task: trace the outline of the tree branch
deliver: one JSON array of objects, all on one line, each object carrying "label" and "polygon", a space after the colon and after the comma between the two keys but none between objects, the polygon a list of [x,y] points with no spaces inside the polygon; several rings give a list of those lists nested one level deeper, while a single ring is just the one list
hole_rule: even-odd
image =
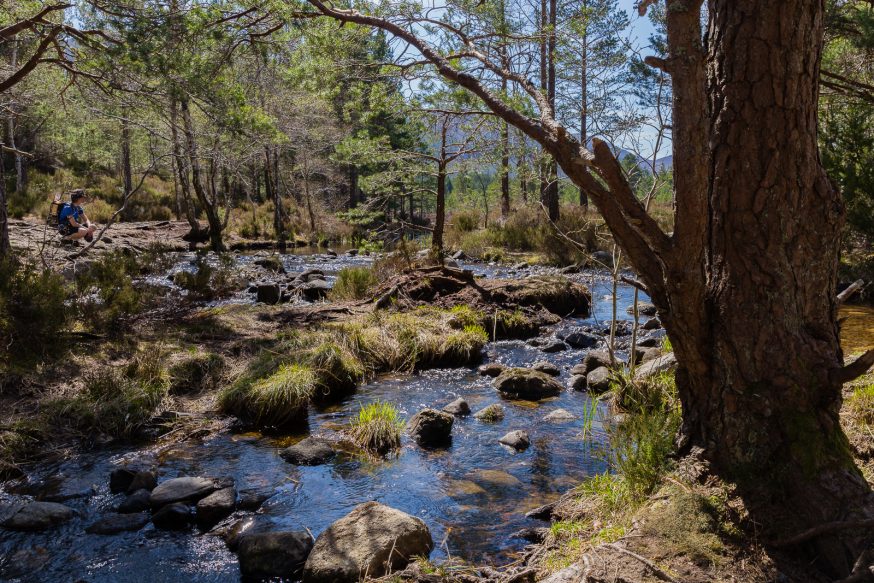
[{"label": "tree branch", "polygon": [[840,384],[844,384],[853,380],[865,374],[874,364],[874,349],[871,349],[864,353],[851,363],[840,368],[832,369],[829,374],[830,381]]}]

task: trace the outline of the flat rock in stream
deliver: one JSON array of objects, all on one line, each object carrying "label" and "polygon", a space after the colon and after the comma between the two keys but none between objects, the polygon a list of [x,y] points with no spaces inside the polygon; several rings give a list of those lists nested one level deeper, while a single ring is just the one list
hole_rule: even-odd
[{"label": "flat rock in stream", "polygon": [[369,502],[357,506],[351,513],[335,522],[319,535],[306,563],[303,575],[303,583],[356,583],[364,577],[377,578],[404,568],[416,556],[428,557],[434,546],[430,531],[422,520],[376,502]]},{"label": "flat rock in stream", "polygon": [[571,347],[580,349],[585,348],[590,348],[595,346],[601,341],[601,337],[598,336],[583,329],[577,328],[559,333],[558,336],[560,338]]},{"label": "flat rock in stream", "polygon": [[337,454],[328,440],[316,437],[307,437],[301,441],[287,448],[280,453],[281,457],[288,462],[297,465],[313,466],[325,463],[333,458]]},{"label": "flat rock in stream", "polygon": [[19,504],[9,513],[9,517],[2,522],[2,526],[8,529],[26,531],[37,531],[46,530],[64,523],[72,519],[75,514],[74,510],[60,503],[32,501]]},{"label": "flat rock in stream", "polygon": [[144,470],[136,472],[126,490],[126,492],[130,494],[139,490],[146,490],[150,492],[157,486],[157,472],[150,470]]},{"label": "flat rock in stream", "polygon": [[551,339],[543,343],[539,348],[545,353],[554,353],[563,351],[567,350],[568,346],[563,341],[556,339]]},{"label": "flat rock in stream", "polygon": [[137,531],[144,527],[149,521],[149,516],[145,513],[138,513],[136,514],[120,514],[110,515],[96,521],[86,528],[85,532],[90,534],[109,535],[117,534],[122,532]]},{"label": "flat rock in stream", "polygon": [[587,353],[582,362],[582,371],[574,374],[587,374],[597,368],[611,366],[610,356],[608,351],[591,351]]},{"label": "flat rock in stream", "polygon": [[244,578],[261,579],[277,578],[292,579],[299,579],[314,543],[308,532],[289,531],[287,532],[246,532],[239,537],[237,548],[241,574]]},{"label": "flat rock in stream", "polygon": [[562,408],[560,408],[551,412],[545,416],[543,420],[547,422],[556,423],[560,423],[572,421],[577,418],[574,414]]},{"label": "flat rock in stream", "polygon": [[497,377],[493,382],[494,387],[505,396],[527,400],[535,401],[559,395],[563,392],[564,387],[552,377],[542,372],[523,368],[508,368]]},{"label": "flat rock in stream", "polygon": [[216,479],[200,477],[181,477],[168,480],[160,484],[151,492],[150,501],[152,508],[157,509],[169,504],[185,501],[190,502],[195,502],[217,490],[220,486]]}]

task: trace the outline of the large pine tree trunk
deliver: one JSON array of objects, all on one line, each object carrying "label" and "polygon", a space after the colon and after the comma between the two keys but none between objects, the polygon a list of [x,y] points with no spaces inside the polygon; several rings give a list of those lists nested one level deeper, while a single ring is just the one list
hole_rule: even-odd
[{"label": "large pine tree trunk", "polygon": [[[816,138],[819,64],[823,30],[822,4],[800,0],[778,2],[719,0],[710,3],[711,31],[718,31],[709,44],[710,157],[703,309],[697,319],[687,310],[664,311],[665,322],[685,367],[680,376],[686,437],[706,449],[723,474],[738,481],[758,516],[771,518],[766,527],[781,534],[848,517],[861,509],[870,489],[854,465],[849,444],[840,427],[841,381],[835,373],[843,364],[836,319],[836,272],[844,211],[840,196],[830,183],[820,163]],[[835,536],[819,538],[811,555],[827,560],[836,575],[846,572],[854,559]],[[697,300],[703,292],[671,284],[668,297],[671,307]]]}]

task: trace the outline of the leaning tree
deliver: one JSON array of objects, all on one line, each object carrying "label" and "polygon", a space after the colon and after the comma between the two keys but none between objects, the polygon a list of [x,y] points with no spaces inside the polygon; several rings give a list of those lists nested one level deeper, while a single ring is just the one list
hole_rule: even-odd
[{"label": "leaning tree", "polygon": [[[635,196],[608,144],[595,139],[590,151],[556,120],[550,100],[530,79],[524,63],[503,57],[479,13],[484,3],[450,2],[445,10],[416,12],[407,2],[394,13],[385,3],[371,13],[341,8],[322,0],[307,0],[320,14],[344,22],[382,28],[411,50],[397,53],[422,63],[478,96],[493,112],[542,145],[595,204],[642,280],[672,341],[679,365],[676,376],[683,410],[681,449],[701,448],[718,474],[737,483],[753,516],[772,540],[816,528],[799,549],[834,574],[847,573],[866,543],[863,527],[874,524],[870,488],[856,467],[839,419],[842,386],[874,364],[874,350],[845,366],[837,325],[836,274],[844,212],[841,196],[822,169],[817,146],[817,109],[824,8],[822,0],[708,0],[706,37],[701,32],[701,0],[672,0],[666,3],[668,56],[646,60],[671,76],[673,89],[673,156],[676,204],[674,233],[664,233]],[[528,116],[500,90],[503,79],[525,93],[539,110],[539,117]],[[640,12],[659,0],[644,0]]]}]

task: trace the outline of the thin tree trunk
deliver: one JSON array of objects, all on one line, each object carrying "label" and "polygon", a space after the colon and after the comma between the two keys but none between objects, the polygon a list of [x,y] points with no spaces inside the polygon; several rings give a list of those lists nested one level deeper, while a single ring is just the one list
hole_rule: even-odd
[{"label": "thin tree trunk", "polygon": [[[510,182],[509,159],[509,125],[506,121],[502,121],[501,129],[501,217],[505,220],[509,217],[510,211]],[[506,7],[503,1],[500,8],[501,10],[501,34],[506,34]],[[507,54],[506,45],[502,43],[501,50],[502,66],[510,70],[510,65]],[[507,88],[507,79],[502,77],[501,83],[502,93],[506,94]]]},{"label": "thin tree trunk", "polygon": [[0,259],[8,257],[11,252],[11,246],[9,237],[8,222],[8,214],[6,192],[5,173],[4,166],[2,162],[3,143],[0,143]]},{"label": "thin tree trunk", "polygon": [[191,230],[191,234],[195,240],[199,240],[202,230],[195,211],[191,194],[188,164],[182,150],[182,143],[179,135],[178,112],[178,103],[175,98],[171,98],[170,107],[172,148],[174,161],[180,188],[180,198],[181,206]]},{"label": "thin tree trunk", "polygon": [[[25,169],[22,155],[17,152],[13,152],[16,181],[16,193],[20,194],[24,193],[26,185]],[[8,118],[8,144],[12,149],[17,150],[17,146],[15,136],[17,109],[16,103],[14,101],[9,104],[8,109],[9,113]],[[11,70],[14,71],[18,69],[18,61],[19,41],[17,35],[13,40],[12,45],[11,66]]]},{"label": "thin tree trunk", "polygon": [[[130,144],[130,128],[127,108],[123,108],[122,113],[121,142],[121,157],[122,177],[124,198],[126,201],[133,189]],[[127,211],[124,214],[129,216],[131,212]]]},{"label": "thin tree trunk", "polygon": [[447,173],[445,164],[441,161],[438,165],[436,197],[435,221],[432,236],[432,248],[438,256],[442,256],[443,250],[443,239],[445,219],[445,202]]},{"label": "thin tree trunk", "polygon": [[[587,129],[588,117],[588,4],[588,0],[582,0],[581,6],[582,16],[582,33],[580,41],[581,55],[581,74],[580,125],[580,143],[585,147],[588,141]],[[584,188],[579,187],[579,205],[588,211],[588,197]]]},{"label": "thin tree trunk", "polygon": [[304,172],[303,179],[306,203],[307,210],[311,234],[316,233],[316,224],[309,182],[310,177],[308,161],[308,157],[305,153],[303,156],[303,166]]},{"label": "thin tree trunk", "polygon": [[194,133],[188,100],[184,99],[180,101],[180,109],[182,114],[183,124],[192,176],[192,185],[198,200],[203,208],[209,224],[209,233],[212,249],[217,252],[225,250],[222,239],[222,224],[219,218],[215,202],[209,200],[203,185],[203,181],[197,149],[196,139]]},{"label": "thin tree trunk", "polygon": [[[549,25],[547,67],[547,96],[553,115],[555,115],[556,103],[556,67],[555,63],[556,53],[557,0],[549,0]],[[560,213],[559,200],[559,186],[557,172],[557,163],[551,155],[548,159],[547,172],[546,206],[550,220],[554,222],[559,220]]]}]

